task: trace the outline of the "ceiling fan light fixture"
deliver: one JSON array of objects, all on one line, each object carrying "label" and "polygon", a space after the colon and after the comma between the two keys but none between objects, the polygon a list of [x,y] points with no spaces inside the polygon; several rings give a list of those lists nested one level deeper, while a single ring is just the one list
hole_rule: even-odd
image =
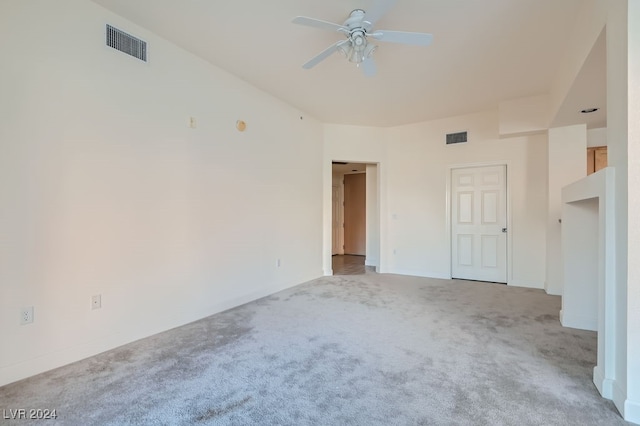
[{"label": "ceiling fan light fixture", "polygon": [[369,44],[368,44],[365,49],[364,52],[364,58],[372,58],[374,54],[378,47],[377,45]]},{"label": "ceiling fan light fixture", "polygon": [[349,58],[350,62],[357,63],[355,64],[360,64],[363,60],[363,56],[361,52],[356,49],[353,49],[351,57]]},{"label": "ceiling fan light fixture", "polygon": [[350,43],[346,43],[339,45],[337,48],[340,53],[346,58],[349,59],[353,50]]}]

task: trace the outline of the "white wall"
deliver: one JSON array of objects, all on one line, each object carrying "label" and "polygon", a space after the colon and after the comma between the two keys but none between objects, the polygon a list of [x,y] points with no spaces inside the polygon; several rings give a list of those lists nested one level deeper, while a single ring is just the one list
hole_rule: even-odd
[{"label": "white wall", "polygon": [[[500,162],[508,165],[511,217],[509,226],[511,239],[509,284],[541,288],[544,284],[547,155],[546,136],[542,135],[505,139],[498,139],[498,121],[497,110],[481,113],[386,129],[381,134],[373,129],[334,125],[325,126],[325,158],[380,162],[381,209],[380,214],[382,272],[446,278],[450,277],[450,259],[447,196],[447,178],[452,166],[459,165]],[[451,146],[444,145],[445,134],[460,129],[469,130],[470,143]]]},{"label": "white wall", "polygon": [[561,225],[559,221],[561,217],[561,191],[563,187],[586,176],[587,135],[586,124],[549,129],[548,172],[548,206],[546,252],[546,281],[545,288],[548,294],[562,295],[563,272],[561,242]]},{"label": "white wall", "polygon": [[[390,130],[388,154],[389,169],[388,176],[388,244],[385,249],[390,255],[389,269],[396,272],[445,278],[450,277],[450,258],[447,181],[452,166],[495,163],[507,164],[507,174],[510,212],[509,229],[509,284],[541,288],[544,282],[544,215],[546,203],[546,137],[542,135],[505,139],[498,138],[498,116],[496,110],[395,128]],[[468,130],[469,143],[457,145],[445,145],[445,134],[461,129]]]},{"label": "white wall", "polygon": [[[322,207],[322,125],[298,111],[91,2],[76,0],[4,2],[0,6],[0,50],[3,54],[0,83],[0,316],[0,334],[5,342],[0,353],[0,385],[41,372],[199,318],[321,275]],[[104,23],[110,23],[149,42],[149,64],[144,63],[104,46]],[[35,306],[35,323],[19,326],[19,309],[24,306]],[[103,309],[89,310],[90,296],[101,293]],[[245,120],[249,126],[243,134],[234,129],[237,118]],[[197,129],[186,126],[190,115],[197,119]]]},{"label": "white wall", "polygon": [[561,247],[563,276],[568,278],[563,282],[562,299],[562,306],[560,314],[560,320],[563,326],[586,330],[598,331],[598,290],[600,269],[604,262],[599,256],[600,222],[599,213],[600,209],[598,197],[569,203],[564,203],[562,207],[563,215],[571,220],[565,220],[562,226],[562,242],[567,245]]},{"label": "white wall", "polygon": [[607,146],[607,128],[596,128],[592,129],[587,129],[587,147],[594,147]]},{"label": "white wall", "polygon": [[615,301],[620,283],[616,280],[615,231],[615,170],[612,166],[602,170],[563,188],[562,193],[563,208],[562,249],[564,268],[561,320],[563,325],[583,329],[594,329],[598,332],[597,363],[593,370],[593,382],[603,397],[612,399],[617,367],[616,305]]},{"label": "white wall", "polygon": [[[607,153],[609,166],[615,167],[616,179],[615,197],[616,201],[616,277],[619,289],[616,301],[616,340],[617,344],[616,359],[616,381],[613,386],[613,400],[619,410],[624,413],[624,407],[627,396],[627,365],[628,361],[627,348],[628,344],[627,307],[628,295],[627,291],[629,258],[628,244],[640,245],[640,240],[628,238],[628,211],[631,207],[628,203],[628,127],[629,123],[628,110],[628,38],[627,1],[618,1],[607,15],[607,131],[608,146]],[[636,380],[640,380],[640,376],[636,375]]]}]

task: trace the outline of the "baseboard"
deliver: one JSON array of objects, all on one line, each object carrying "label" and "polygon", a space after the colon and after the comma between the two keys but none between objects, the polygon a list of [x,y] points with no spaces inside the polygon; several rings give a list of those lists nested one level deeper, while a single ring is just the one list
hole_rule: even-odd
[{"label": "baseboard", "polygon": [[323,276],[332,276],[333,274],[333,270],[331,269],[324,269],[323,272]]},{"label": "baseboard", "polygon": [[596,366],[593,370],[593,382],[601,395],[604,398],[611,400],[613,399],[613,387],[614,381],[611,379],[606,379],[602,370],[600,367]]},{"label": "baseboard", "polygon": [[419,277],[441,279],[450,279],[452,278],[448,275],[433,272],[425,271],[408,270],[402,269],[391,268],[386,271],[386,273],[399,275],[414,276]]},{"label": "baseboard", "polygon": [[640,424],[640,401],[632,401],[627,399],[624,404],[624,412],[623,416],[626,421],[637,424]]},{"label": "baseboard", "polygon": [[625,415],[626,391],[619,385],[617,381],[614,381],[612,387],[612,400],[617,409],[621,414],[624,419]]},{"label": "baseboard", "polygon": [[547,282],[545,281],[543,288],[547,294],[557,296],[562,296],[562,292],[561,289],[554,288],[550,288],[547,286]]},{"label": "baseboard", "polygon": [[562,311],[560,313],[560,320],[561,324],[565,327],[591,331],[597,331],[597,317],[576,316],[568,315]]},{"label": "baseboard", "polygon": [[512,280],[507,283],[509,286],[516,287],[528,288],[537,289],[544,289],[544,284],[527,282],[526,281]]},{"label": "baseboard", "polygon": [[0,369],[0,386],[6,385],[79,361],[101,353],[138,340],[145,336],[129,338],[123,341],[120,333],[115,333],[111,335],[104,335],[94,341],[68,348],[4,367]]}]

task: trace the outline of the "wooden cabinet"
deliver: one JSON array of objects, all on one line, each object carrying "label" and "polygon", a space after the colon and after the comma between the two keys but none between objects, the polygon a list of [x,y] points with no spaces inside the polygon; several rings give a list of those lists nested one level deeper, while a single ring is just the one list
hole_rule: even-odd
[{"label": "wooden cabinet", "polygon": [[587,175],[591,174],[603,168],[607,167],[607,146],[602,146],[598,147],[587,148]]}]

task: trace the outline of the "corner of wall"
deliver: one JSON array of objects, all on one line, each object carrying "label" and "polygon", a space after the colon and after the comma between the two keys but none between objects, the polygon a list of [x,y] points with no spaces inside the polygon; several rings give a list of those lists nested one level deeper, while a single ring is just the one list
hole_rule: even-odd
[{"label": "corner of wall", "polygon": [[506,137],[525,136],[547,132],[550,122],[550,97],[546,94],[541,95],[521,98],[500,102],[499,107],[499,134],[501,138]]}]

